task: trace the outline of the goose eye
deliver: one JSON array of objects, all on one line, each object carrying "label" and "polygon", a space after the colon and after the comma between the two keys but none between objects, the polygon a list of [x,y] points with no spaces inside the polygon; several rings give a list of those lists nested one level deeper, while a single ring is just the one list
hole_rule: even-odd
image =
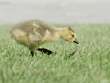
[{"label": "goose eye", "polygon": [[71,36],[74,37],[74,35]]}]

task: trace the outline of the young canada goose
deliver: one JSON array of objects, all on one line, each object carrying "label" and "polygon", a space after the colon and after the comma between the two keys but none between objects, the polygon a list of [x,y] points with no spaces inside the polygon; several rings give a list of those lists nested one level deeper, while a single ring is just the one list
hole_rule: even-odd
[{"label": "young canada goose", "polygon": [[26,21],[18,24],[13,27],[10,31],[9,33],[11,37],[11,38],[15,39],[18,43],[23,45],[27,47],[28,47],[31,52],[32,58],[34,54],[34,52],[36,48],[39,49],[38,47],[42,45],[42,44],[46,42],[55,41],[60,37],[65,40],[71,42],[78,43],[76,44],[80,43],[77,41],[75,32],[69,27],[57,28],[50,28],[52,27],[39,20],[29,20],[31,21]]}]

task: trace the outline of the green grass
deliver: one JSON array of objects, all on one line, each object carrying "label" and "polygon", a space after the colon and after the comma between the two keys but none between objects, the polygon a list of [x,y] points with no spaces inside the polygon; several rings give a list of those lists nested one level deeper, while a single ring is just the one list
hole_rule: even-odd
[{"label": "green grass", "polygon": [[[77,40],[78,38],[80,44],[78,45],[64,41],[65,40],[60,39],[56,42],[52,42],[43,44],[41,47],[47,48],[52,51],[57,52],[57,53],[58,54],[49,56],[40,52],[36,51],[34,58],[31,57],[28,48],[21,45],[12,40],[8,35],[9,30],[14,26],[12,25],[0,25],[0,83],[110,83],[110,24],[86,24],[88,25],[80,24],[81,25],[77,24],[73,25],[70,25],[74,30],[77,34]],[[69,58],[69,56],[73,51],[77,49],[78,47],[78,50],[74,55]],[[62,27],[65,25],[60,25],[56,24],[58,25],[52,25],[55,27]]]}]

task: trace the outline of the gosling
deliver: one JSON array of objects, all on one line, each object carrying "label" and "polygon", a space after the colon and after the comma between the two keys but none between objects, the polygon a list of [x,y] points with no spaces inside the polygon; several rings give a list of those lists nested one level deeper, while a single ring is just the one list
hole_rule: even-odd
[{"label": "gosling", "polygon": [[37,48],[46,42],[49,42],[58,40],[59,37],[69,42],[73,42],[77,44],[79,44],[79,43],[76,38],[76,33],[74,32],[75,31],[70,28],[72,27],[55,28],[53,28],[45,23],[39,20],[30,20],[28,21],[24,21],[26,22],[19,23],[12,28],[9,33],[9,34],[11,37],[12,38],[15,40],[16,40],[16,42],[25,46],[28,47],[31,53],[31,54],[33,58],[35,49],[39,49]]}]

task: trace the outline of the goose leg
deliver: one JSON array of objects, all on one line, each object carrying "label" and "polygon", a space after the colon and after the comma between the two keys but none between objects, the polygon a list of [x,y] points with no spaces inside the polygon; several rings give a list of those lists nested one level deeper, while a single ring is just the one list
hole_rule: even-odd
[{"label": "goose leg", "polygon": [[32,58],[34,55],[34,51],[31,51]]},{"label": "goose leg", "polygon": [[48,55],[52,54],[56,55],[57,54],[47,49],[43,48],[39,48],[36,50],[43,52],[41,53],[46,53]]}]

